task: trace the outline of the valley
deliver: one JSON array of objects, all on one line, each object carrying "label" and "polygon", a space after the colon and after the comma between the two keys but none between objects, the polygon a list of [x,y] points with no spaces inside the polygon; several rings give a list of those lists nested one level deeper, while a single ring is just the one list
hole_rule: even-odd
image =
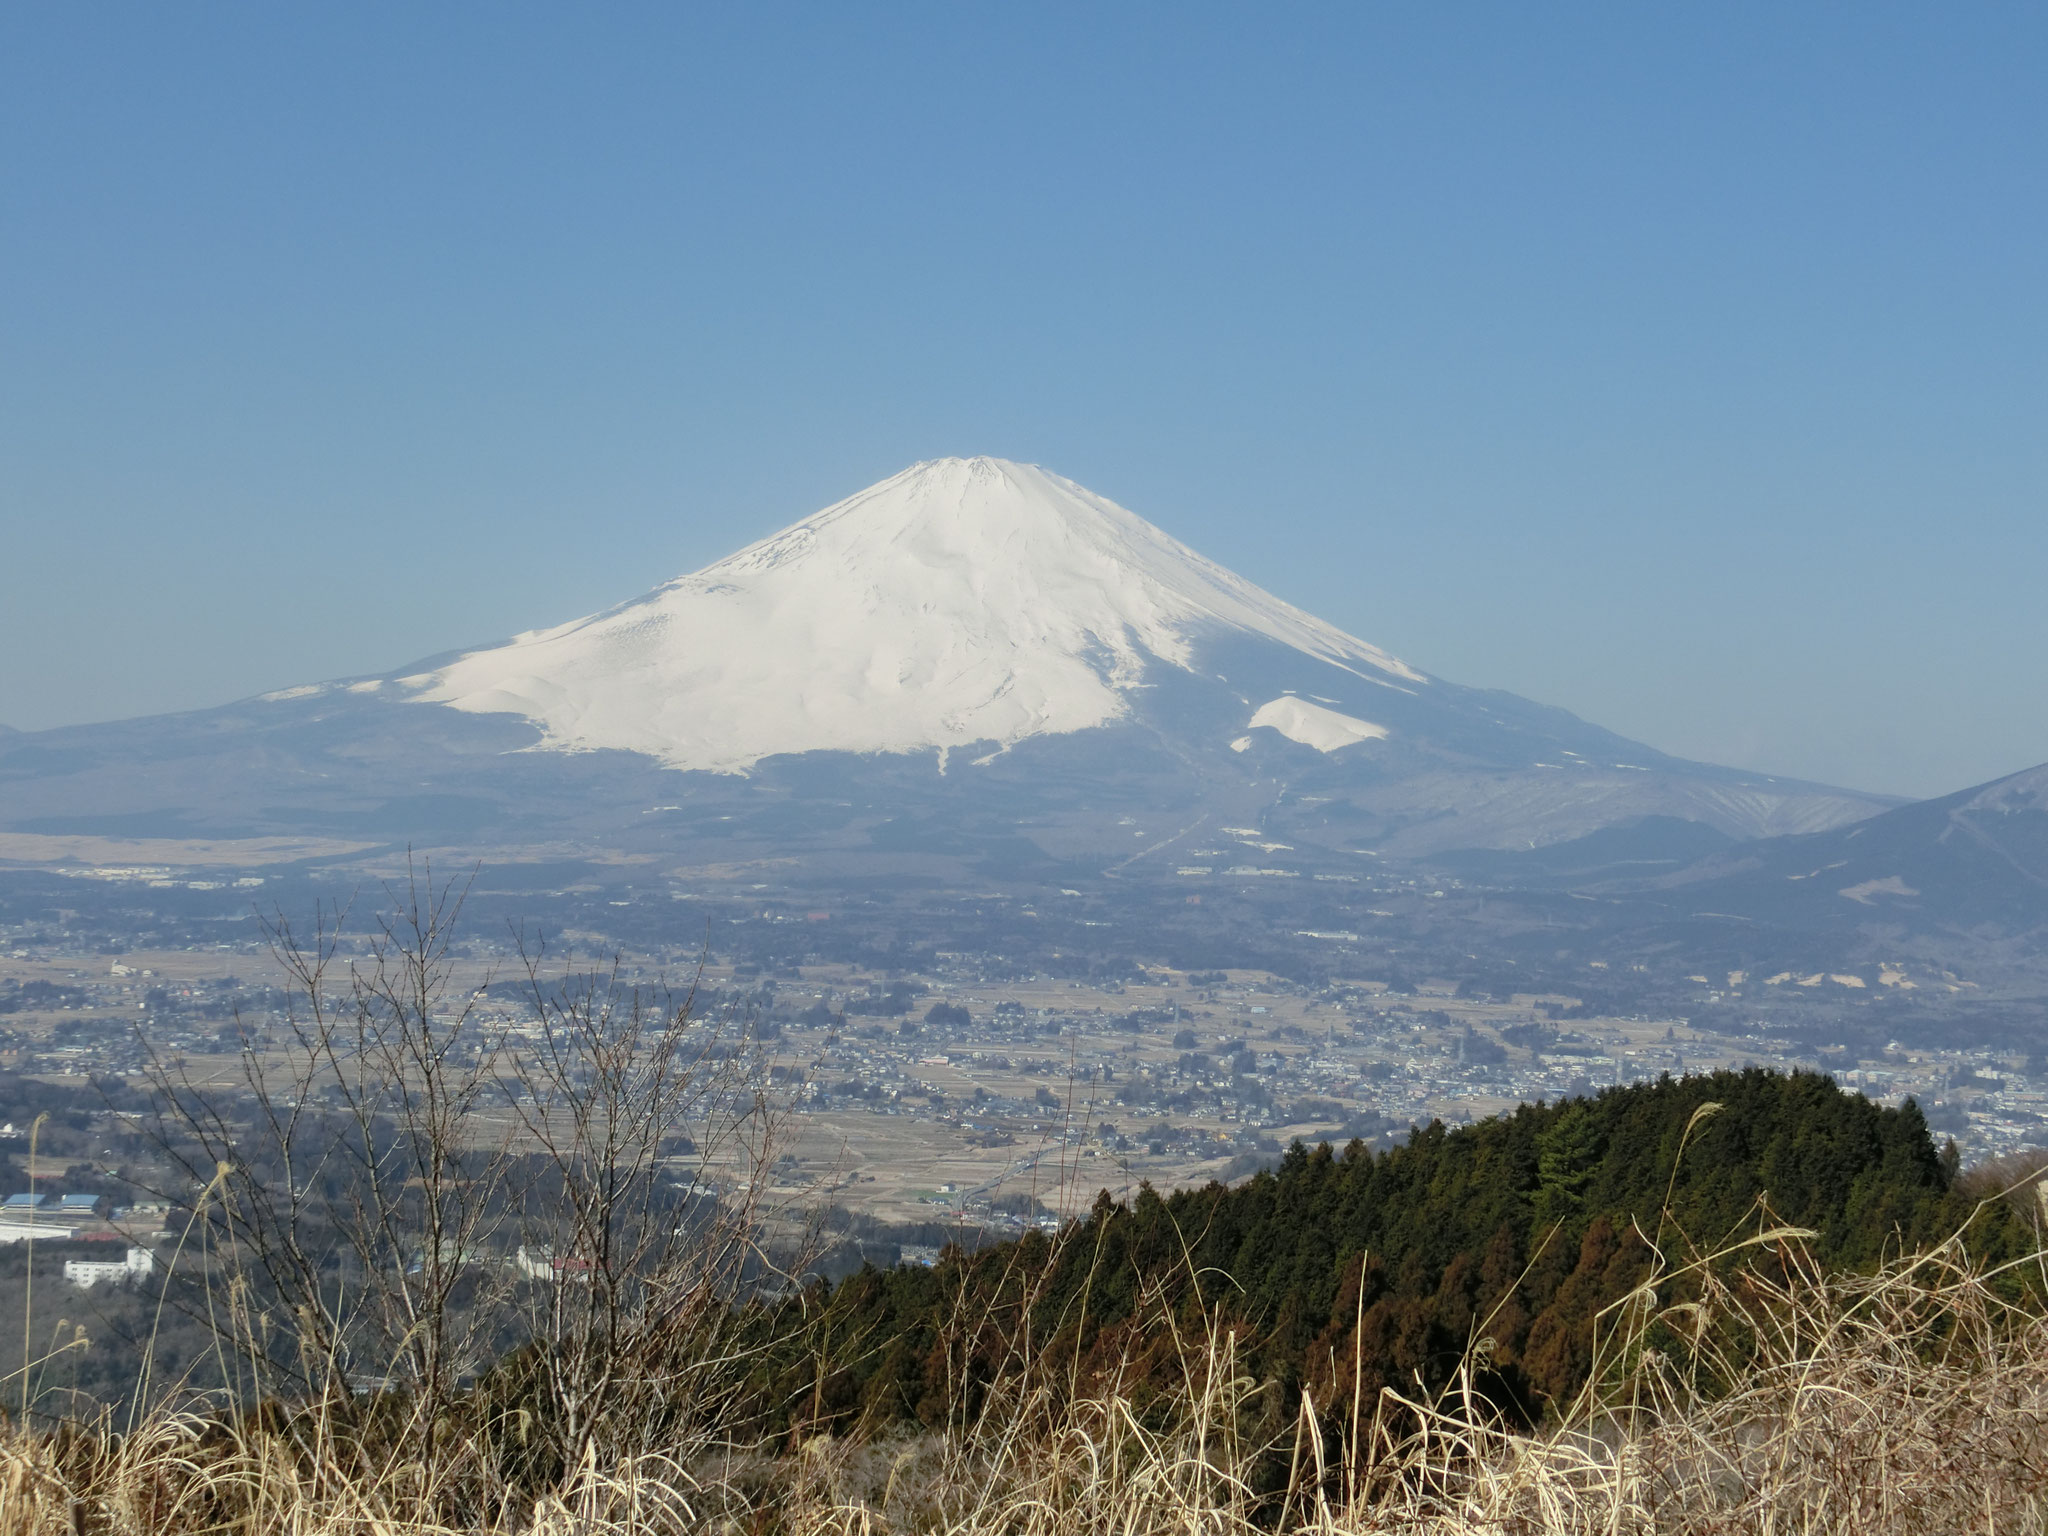
[{"label": "valley", "polygon": [[[489,983],[482,1018],[515,1035],[531,1015],[519,984],[521,943],[552,967],[610,969],[630,988],[695,988],[706,1037],[747,1043],[783,1112],[778,1175],[791,1195],[842,1207],[897,1240],[934,1247],[950,1229],[1006,1233],[1082,1211],[1096,1194],[1234,1181],[1275,1160],[1293,1139],[1396,1144],[1418,1123],[1468,1123],[1524,1103],[1586,1094],[1612,1084],[1752,1065],[1822,1071],[1884,1103],[1919,1102],[1934,1131],[1977,1159],[2032,1145],[2048,1132],[2048,1062],[2038,1043],[2039,978],[2026,965],[1953,970],[1904,950],[1883,961],[1855,956],[1852,945],[1775,936],[1763,947],[1610,920],[1569,895],[1513,890],[1423,868],[1388,866],[1344,882],[1275,877],[1218,861],[1215,874],[955,892],[927,881],[795,886],[757,878],[769,869],[654,871],[643,865],[556,865],[565,886],[537,892],[528,872],[491,866],[457,877],[468,889],[452,984],[458,993]],[[263,940],[263,921],[282,913],[303,932],[314,908],[342,907],[359,926],[406,871],[388,859],[210,878],[144,865],[71,874],[0,870],[0,1068],[48,1080],[140,1080],[141,1035],[206,1081],[237,1079],[243,1043],[276,1040],[285,998]]]}]

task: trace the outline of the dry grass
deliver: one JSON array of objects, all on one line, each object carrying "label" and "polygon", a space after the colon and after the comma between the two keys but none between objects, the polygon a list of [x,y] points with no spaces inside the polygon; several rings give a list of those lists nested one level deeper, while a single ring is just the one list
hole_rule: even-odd
[{"label": "dry grass", "polygon": [[1232,1434],[1256,1385],[1236,1375],[1228,1343],[1212,1343],[1196,1361],[1170,1429],[1149,1429],[1120,1393],[1078,1405],[1052,1433],[958,1446],[906,1494],[859,1476],[860,1454],[812,1453],[829,1467],[805,1480],[783,1513],[790,1527],[808,1532],[1001,1531],[1021,1536],[1288,1531],[1520,1536],[1554,1533],[1928,1533],[2041,1531],[2048,1526],[2048,1321],[1950,1246],[1864,1277],[1822,1280],[1801,1262],[1795,1233],[1771,1240],[1774,1282],[1751,1270],[1737,1289],[1698,1266],[1704,1297],[1673,1310],[1640,1293],[1603,1320],[1603,1377],[1553,1430],[1513,1433],[1470,1388],[1471,1365],[1449,1393],[1305,1408],[1281,1447],[1290,1461],[1286,1490],[1260,1501],[1251,1490],[1253,1451]]},{"label": "dry grass", "polygon": [[1055,1391],[1027,1386],[956,1434],[805,1443],[778,1455],[703,1441],[602,1464],[595,1454],[542,1495],[478,1497],[479,1471],[458,1443],[442,1467],[366,1463],[321,1432],[318,1412],[288,1422],[160,1416],[126,1436],[96,1426],[0,1437],[0,1534],[266,1532],[404,1536],[454,1530],[618,1536],[705,1531],[771,1531],[803,1536],[1002,1532],[1007,1536],[1253,1536],[1253,1532],[1544,1533],[2001,1533],[2048,1529],[2048,1321],[2037,1301],[2044,1260],[1986,1273],[1954,1243],[1892,1264],[1875,1276],[1821,1277],[1804,1258],[1800,1233],[1777,1230],[1747,1240],[1751,1262],[1732,1272],[1703,1258],[1660,1274],[1600,1319],[1598,1380],[1543,1433],[1515,1433],[1470,1388],[1487,1346],[1478,1344],[1449,1392],[1303,1407],[1290,1429],[1259,1444],[1245,1438],[1266,1391],[1243,1374],[1226,1328],[1179,1339],[1184,1381],[1173,1401],[1140,1408],[1122,1384],[1060,1408]]}]

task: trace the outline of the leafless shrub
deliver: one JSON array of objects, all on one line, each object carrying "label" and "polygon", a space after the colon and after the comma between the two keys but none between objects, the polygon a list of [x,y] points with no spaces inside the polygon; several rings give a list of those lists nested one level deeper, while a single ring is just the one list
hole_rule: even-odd
[{"label": "leafless shrub", "polygon": [[341,913],[323,909],[306,937],[281,918],[269,925],[270,948],[290,988],[280,1041],[265,1049],[246,1030],[238,1070],[231,1081],[196,1081],[183,1058],[164,1058],[143,1038],[155,1112],[153,1141],[184,1185],[163,1192],[194,1212],[185,1245],[219,1282],[206,1293],[226,1375],[239,1401],[345,1399],[365,1378],[404,1383],[429,1443],[461,1380],[484,1357],[505,1280],[478,1261],[507,1215],[495,1195],[509,1183],[516,1159],[512,1118],[502,1112],[506,1041],[479,1013],[476,991],[453,996],[450,944],[463,893],[422,871],[368,933],[361,957],[341,961]]},{"label": "leafless shrub", "polygon": [[[738,1304],[759,1293],[778,1296],[798,1283],[817,1246],[817,1226],[768,1196],[783,1126],[766,1093],[764,1064],[748,1042],[691,1030],[692,997],[649,1000],[611,974],[567,989],[545,977],[539,957],[528,957],[524,978],[537,1028],[533,1040],[509,1057],[518,1127],[537,1164],[519,1205],[520,1253],[542,1255],[557,1270],[554,1283],[527,1288],[526,1335],[560,1466],[583,1466],[593,1453],[631,1457],[676,1450],[679,1437],[708,1432],[732,1406],[724,1394],[742,1350]],[[779,1247],[763,1242],[771,1228],[781,1235]]]},{"label": "leafless shrub", "polygon": [[218,1381],[140,1382],[133,1413],[252,1413],[283,1436],[302,1468],[322,1469],[420,1508],[517,1506],[521,1487],[552,1486],[677,1445],[679,1437],[735,1433],[727,1392],[741,1362],[743,1304],[812,1257],[800,1196],[772,1210],[766,1192],[784,1117],[743,1021],[699,1018],[694,993],[627,986],[616,966],[590,973],[526,952],[511,984],[458,975],[453,939],[465,889],[419,870],[352,953],[342,945],[340,913],[323,911],[306,937],[280,919],[268,931],[291,996],[281,1027],[265,1042],[248,1032],[236,1072],[201,1082],[183,1059],[148,1054],[156,1147],[182,1185],[168,1192],[192,1210],[172,1275],[202,1282],[166,1289],[211,1329]]}]

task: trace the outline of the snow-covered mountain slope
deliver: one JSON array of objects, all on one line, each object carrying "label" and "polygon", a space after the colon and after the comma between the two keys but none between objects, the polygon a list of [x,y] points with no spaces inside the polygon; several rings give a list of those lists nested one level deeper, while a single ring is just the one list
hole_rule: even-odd
[{"label": "snow-covered mountain slope", "polygon": [[[464,655],[431,673],[402,680],[421,699],[473,713],[517,713],[540,726],[546,748],[634,750],[683,770],[743,771],[768,756],[815,751],[910,752],[1082,731],[1128,717],[1131,697],[1156,663],[1194,671],[1199,640],[1225,632],[1262,636],[1375,684],[1411,690],[1430,686],[1421,673],[1208,561],[1132,512],[1040,468],[987,457],[923,462],[702,570],[610,611]],[[1278,727],[1298,740],[1342,738],[1300,707]]]}]

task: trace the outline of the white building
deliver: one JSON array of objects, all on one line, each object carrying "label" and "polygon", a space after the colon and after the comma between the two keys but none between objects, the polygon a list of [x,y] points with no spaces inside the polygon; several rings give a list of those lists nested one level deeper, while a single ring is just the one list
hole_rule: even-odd
[{"label": "white building", "polygon": [[155,1271],[154,1254],[148,1248],[128,1247],[123,1261],[67,1259],[64,1268],[64,1278],[79,1289],[88,1289],[101,1284],[124,1284],[147,1277]]}]

